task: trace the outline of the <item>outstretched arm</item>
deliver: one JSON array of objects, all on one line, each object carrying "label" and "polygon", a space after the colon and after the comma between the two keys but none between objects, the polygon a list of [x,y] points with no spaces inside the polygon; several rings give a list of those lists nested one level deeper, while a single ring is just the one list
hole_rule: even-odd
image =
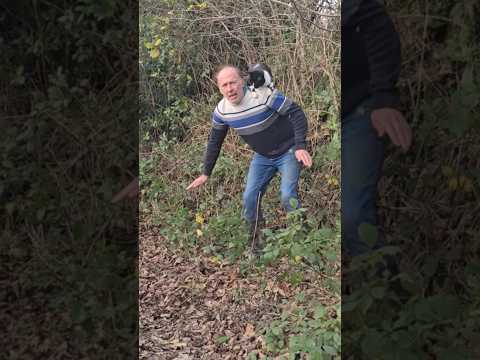
[{"label": "outstretched arm", "polygon": [[224,140],[228,132],[228,127],[225,125],[221,126],[214,126],[211,131],[207,145],[207,148],[204,156],[203,167],[203,174],[194,180],[186,189],[189,190],[195,188],[204,184],[208,179],[212,172],[219,155]]},{"label": "outstretched arm", "polygon": [[203,175],[210,176],[212,172],[218,158],[224,140],[228,132],[228,126],[223,126],[221,127],[216,127],[212,128],[207,145],[207,148],[204,156],[203,167]]}]

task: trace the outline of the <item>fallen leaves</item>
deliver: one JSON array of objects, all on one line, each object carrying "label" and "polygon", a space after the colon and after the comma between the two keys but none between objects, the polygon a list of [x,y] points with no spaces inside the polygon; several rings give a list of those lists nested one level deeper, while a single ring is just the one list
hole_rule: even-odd
[{"label": "fallen leaves", "polygon": [[254,325],[250,324],[247,324],[245,330],[244,334],[243,336],[247,338],[251,338],[255,336],[255,329]]},{"label": "fallen leaves", "polygon": [[215,256],[208,257],[183,253],[167,248],[165,240],[159,235],[142,232],[140,236],[140,262],[139,266],[140,278],[140,359],[206,359],[210,360],[245,359],[251,353],[266,354],[266,344],[261,330],[280,314],[287,299],[287,304],[295,301],[295,294],[302,291],[317,299],[325,295],[319,286],[311,285],[319,275],[310,274],[310,284],[295,287],[283,280],[281,274],[288,270],[287,263],[270,268],[263,272],[252,271],[247,277],[240,276],[239,264],[230,264]]}]

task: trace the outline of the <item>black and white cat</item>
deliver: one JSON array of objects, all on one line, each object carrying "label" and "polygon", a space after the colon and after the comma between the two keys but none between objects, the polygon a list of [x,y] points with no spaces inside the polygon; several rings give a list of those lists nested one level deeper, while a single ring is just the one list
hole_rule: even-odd
[{"label": "black and white cat", "polygon": [[250,88],[251,92],[263,86],[265,86],[273,90],[274,86],[273,81],[271,70],[267,65],[259,63],[253,64],[248,67],[248,77],[247,84]]}]

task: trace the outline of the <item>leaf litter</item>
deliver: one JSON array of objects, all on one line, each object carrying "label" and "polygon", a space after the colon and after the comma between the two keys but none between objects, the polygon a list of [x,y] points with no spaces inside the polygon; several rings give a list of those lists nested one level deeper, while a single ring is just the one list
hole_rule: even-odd
[{"label": "leaf litter", "polygon": [[282,312],[297,305],[296,295],[301,294],[305,296],[305,301],[315,301],[327,306],[338,302],[338,298],[322,287],[322,279],[316,272],[305,270],[303,282],[295,286],[283,280],[282,274],[290,268],[287,260],[263,271],[253,268],[246,275],[242,275],[239,263],[227,264],[202,254],[200,250],[194,255],[168,245],[167,240],[157,233],[154,228],[147,229],[142,226],[140,234],[139,294],[140,318],[139,344],[140,348],[140,359],[184,360],[203,359],[215,360],[246,359],[254,350],[259,354],[266,354],[266,344],[261,330],[274,320],[279,318]]}]

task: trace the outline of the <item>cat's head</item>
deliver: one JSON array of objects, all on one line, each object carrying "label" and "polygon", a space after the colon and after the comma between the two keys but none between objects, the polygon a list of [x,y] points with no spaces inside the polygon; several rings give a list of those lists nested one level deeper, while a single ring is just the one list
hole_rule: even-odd
[{"label": "cat's head", "polygon": [[269,87],[273,86],[273,82],[271,70],[267,65],[259,63],[249,65],[248,70],[248,74],[247,85],[255,87],[253,88],[258,88],[262,86],[266,86]]}]

